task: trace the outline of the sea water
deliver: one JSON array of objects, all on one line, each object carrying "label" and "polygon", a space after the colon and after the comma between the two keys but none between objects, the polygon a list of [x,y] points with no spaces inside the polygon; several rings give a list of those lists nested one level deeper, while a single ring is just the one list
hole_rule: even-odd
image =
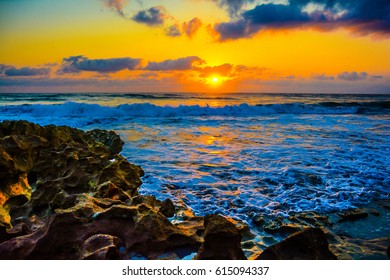
[{"label": "sea water", "polygon": [[150,94],[108,94],[0,94],[0,120],[26,120],[43,125],[67,125],[85,130],[96,128],[114,130],[126,141],[122,154],[131,162],[142,166],[145,172],[140,193],[154,195],[160,199],[170,198],[175,202],[187,206],[197,215],[215,213],[246,221],[251,225],[253,213],[275,216],[287,216],[292,213],[311,211],[326,213],[345,210],[366,205],[375,200],[390,199],[390,95],[335,95],[283,94],[213,94],[168,93]]}]

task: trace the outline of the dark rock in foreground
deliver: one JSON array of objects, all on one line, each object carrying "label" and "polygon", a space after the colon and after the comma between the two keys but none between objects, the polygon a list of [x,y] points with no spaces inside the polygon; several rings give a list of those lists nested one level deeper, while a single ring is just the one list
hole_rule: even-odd
[{"label": "dark rock in foreground", "polygon": [[204,226],[205,230],[204,235],[204,242],[199,250],[197,255],[197,259],[202,260],[223,260],[227,259],[242,260],[246,259],[240,245],[241,239],[241,235],[236,227],[230,222],[221,216],[217,215],[207,215],[204,220]]},{"label": "dark rock in foreground", "polygon": [[158,201],[154,197],[138,196],[138,189],[141,184],[142,169],[130,163],[118,154],[124,142],[114,133],[97,130],[88,133],[68,127],[47,126],[43,127],[24,121],[0,122],[0,259],[126,259],[132,254],[140,254],[147,258],[155,258],[167,251],[185,247],[195,252],[200,247],[202,240],[195,232],[190,232],[170,223],[166,217],[174,215],[174,207],[171,201]]},{"label": "dark rock in foreground", "polygon": [[309,228],[302,231],[292,235],[281,242],[270,247],[263,251],[257,259],[260,260],[333,260],[337,258],[329,249],[329,245],[324,232],[318,228]]}]

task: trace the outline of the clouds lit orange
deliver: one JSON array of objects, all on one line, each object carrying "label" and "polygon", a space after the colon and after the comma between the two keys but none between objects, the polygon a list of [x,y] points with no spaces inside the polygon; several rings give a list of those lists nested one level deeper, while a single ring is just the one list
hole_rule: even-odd
[{"label": "clouds lit orange", "polygon": [[106,91],[131,92],[137,91],[244,92],[349,92],[389,93],[390,88],[390,41],[389,2],[384,0],[376,1],[277,0],[273,1],[251,0],[236,1],[216,0],[195,1],[191,0],[140,1],[112,0],[88,0],[82,1],[16,0],[12,1],[0,1],[0,34],[2,43],[0,47],[0,92],[67,92]]}]

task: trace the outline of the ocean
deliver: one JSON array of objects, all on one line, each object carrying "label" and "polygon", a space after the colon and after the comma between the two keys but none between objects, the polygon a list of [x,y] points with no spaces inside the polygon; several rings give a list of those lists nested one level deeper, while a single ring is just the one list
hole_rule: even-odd
[{"label": "ocean", "polygon": [[[196,94],[190,93],[86,94],[0,94],[0,120],[26,120],[43,125],[66,125],[85,130],[97,128],[116,131],[126,143],[121,154],[131,162],[141,166],[145,172],[140,193],[153,195],[160,199],[171,198],[175,204],[187,207],[197,216],[214,213],[245,221],[251,228],[255,228],[253,217],[259,214],[274,217],[309,211],[324,214],[366,206],[376,201],[390,199],[390,95],[266,94]],[[390,236],[390,229],[388,225],[380,234]],[[389,213],[384,219],[390,220]]]}]

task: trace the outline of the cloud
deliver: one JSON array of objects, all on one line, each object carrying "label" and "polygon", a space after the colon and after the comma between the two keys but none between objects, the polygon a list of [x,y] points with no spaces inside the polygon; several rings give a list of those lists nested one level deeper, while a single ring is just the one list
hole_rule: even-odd
[{"label": "cloud", "polygon": [[167,12],[165,8],[162,6],[155,6],[157,7],[152,7],[148,9],[137,12],[132,18],[136,22],[145,24],[151,26],[156,26],[164,24],[164,22],[166,18],[170,17]]},{"label": "cloud", "polygon": [[220,41],[233,40],[243,38],[248,38],[258,32],[261,28],[260,26],[255,26],[244,20],[238,20],[240,21],[232,22],[228,22],[216,24],[214,27],[214,30],[219,38]]},{"label": "cloud", "polygon": [[232,64],[226,63],[221,65],[211,67],[209,66],[197,69],[201,74],[200,73],[200,77],[204,78],[207,77],[214,75],[227,76],[231,76],[234,69],[234,67]]},{"label": "cloud", "polygon": [[312,76],[311,77],[316,80],[325,81],[333,80],[335,79],[334,76],[329,76],[323,73],[321,74],[312,74]]},{"label": "cloud", "polygon": [[240,11],[244,8],[246,4],[255,2],[253,1],[255,0],[212,0],[212,1],[217,3],[218,5],[219,6],[226,9],[231,17],[234,17],[238,16]]},{"label": "cloud", "polygon": [[82,71],[91,71],[104,73],[117,72],[125,69],[132,70],[136,69],[141,64],[141,59],[136,59],[127,57],[123,58],[97,59],[89,59],[84,56],[72,56],[64,59],[60,68],[59,73],[78,73]]},{"label": "cloud", "polygon": [[251,37],[256,33],[263,29],[288,28],[303,28],[310,27],[319,28],[323,30],[332,30],[340,27],[344,27],[356,33],[363,34],[386,34],[390,33],[390,1],[386,0],[379,0],[375,1],[367,0],[290,0],[286,5],[270,3],[260,4],[249,10],[242,10],[244,4],[252,1],[240,1],[235,5],[227,3],[231,1],[217,1],[222,5],[229,5],[229,9],[233,9],[235,16],[231,21],[218,23],[214,27],[220,41],[231,40]]},{"label": "cloud", "polygon": [[128,0],[101,0],[105,5],[106,6],[114,11],[119,15],[123,17],[125,17],[123,10],[124,7],[128,4]]},{"label": "cloud", "polygon": [[347,81],[355,81],[364,80],[368,78],[369,76],[367,72],[361,72],[359,73],[354,71],[352,72],[346,72],[348,71],[341,73],[338,76],[339,79]]},{"label": "cloud", "polygon": [[50,68],[37,68],[27,67],[17,68],[13,66],[7,65],[2,64],[1,66],[0,64],[0,74],[11,77],[24,76],[37,76],[48,75],[50,72]]},{"label": "cloud", "polygon": [[172,37],[177,37],[182,35],[180,29],[179,24],[174,24],[167,28],[167,29],[165,33],[167,36]]},{"label": "cloud", "polygon": [[197,17],[194,18],[188,22],[184,22],[183,25],[183,30],[184,34],[185,34],[190,38],[192,38],[196,33],[202,25],[202,21]]},{"label": "cloud", "polygon": [[189,70],[194,69],[199,66],[205,63],[205,61],[200,58],[196,56],[188,56],[190,57],[186,57],[173,60],[167,60],[160,62],[149,62],[149,64],[143,69],[147,70],[156,71],[179,70]]}]

